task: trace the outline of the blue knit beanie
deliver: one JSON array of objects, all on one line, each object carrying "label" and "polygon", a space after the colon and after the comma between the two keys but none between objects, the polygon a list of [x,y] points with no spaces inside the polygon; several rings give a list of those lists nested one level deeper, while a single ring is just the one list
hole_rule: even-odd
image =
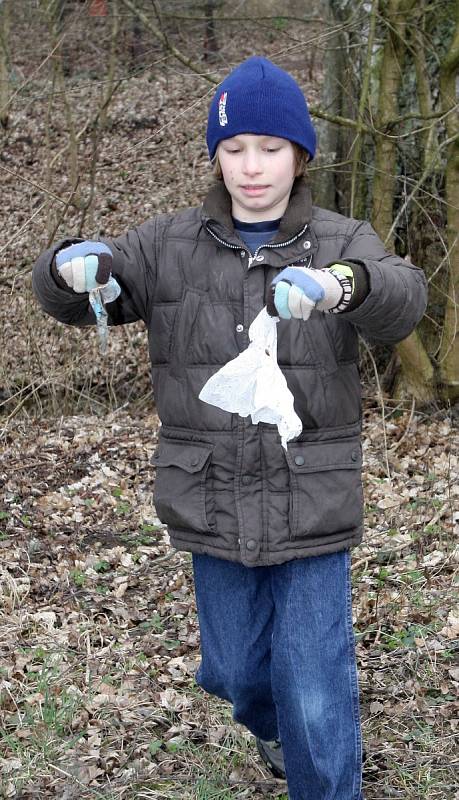
[{"label": "blue knit beanie", "polygon": [[207,131],[207,144],[211,161],[220,141],[241,134],[273,135],[296,143],[307,151],[311,159],[315,156],[316,142],[316,133],[311,121],[305,97],[295,80],[287,73],[265,58],[254,56],[245,61],[230,73],[219,86],[210,106]]}]

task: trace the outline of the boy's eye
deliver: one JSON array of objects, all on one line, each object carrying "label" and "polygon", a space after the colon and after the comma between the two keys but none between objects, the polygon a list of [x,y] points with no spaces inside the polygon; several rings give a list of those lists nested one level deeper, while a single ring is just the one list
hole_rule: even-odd
[{"label": "boy's eye", "polygon": [[[227,145],[224,149],[226,153],[231,154],[237,154],[243,151],[241,148],[236,146],[231,147]],[[264,152],[270,153],[274,153],[279,151],[282,148],[279,146],[273,146],[271,147],[265,147],[263,148]]]}]

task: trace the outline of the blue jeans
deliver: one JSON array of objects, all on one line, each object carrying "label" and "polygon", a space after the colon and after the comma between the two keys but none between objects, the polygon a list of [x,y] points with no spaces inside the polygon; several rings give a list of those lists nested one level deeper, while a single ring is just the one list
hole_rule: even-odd
[{"label": "blue jeans", "polygon": [[196,674],[196,681],[204,690],[232,703],[234,720],[243,724],[256,736],[266,740],[281,738],[290,800],[361,800],[361,768],[362,756],[357,673],[352,625],[350,567],[349,551],[342,552],[294,560],[276,566],[248,568],[240,564],[205,555],[193,555],[194,578],[201,639],[202,660]]}]

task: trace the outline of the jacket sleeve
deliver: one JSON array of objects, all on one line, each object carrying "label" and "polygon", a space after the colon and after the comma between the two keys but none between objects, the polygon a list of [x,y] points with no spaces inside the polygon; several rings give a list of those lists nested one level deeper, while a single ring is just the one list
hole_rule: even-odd
[{"label": "jacket sleeve", "polygon": [[412,332],[424,314],[427,303],[427,286],[425,276],[421,269],[397,256],[388,252],[370,224],[353,220],[347,244],[342,254],[343,259],[360,263],[365,268],[368,278],[368,293],[362,303],[356,309],[343,313],[347,321],[351,321],[367,339],[383,343],[395,343],[404,339]]},{"label": "jacket sleeve", "polygon": [[[109,325],[117,325],[141,320],[148,321],[150,303],[154,290],[156,275],[157,218],[154,218],[116,238],[100,238],[112,250],[113,260],[112,273],[121,287],[121,293],[118,299],[106,306]],[[60,241],[40,255],[33,267],[32,282],[34,291],[44,310],[61,322],[77,326],[95,325],[96,319],[88,300],[88,293],[77,293],[57,280],[53,273],[53,263],[56,253],[64,247],[82,240],[74,237]]]}]

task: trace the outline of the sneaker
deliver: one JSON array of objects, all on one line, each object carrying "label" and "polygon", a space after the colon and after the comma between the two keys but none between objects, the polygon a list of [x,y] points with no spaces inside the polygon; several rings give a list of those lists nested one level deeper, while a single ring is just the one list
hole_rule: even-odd
[{"label": "sneaker", "polygon": [[277,739],[270,741],[265,741],[256,737],[256,743],[259,754],[268,768],[276,778],[286,779],[285,767],[281,742]]},{"label": "sneaker", "polygon": [[[270,741],[265,741],[257,737],[256,739],[256,743],[259,754],[266,765],[276,778],[286,779],[286,775],[282,747],[281,742],[277,739]],[[367,760],[367,753],[365,748],[363,746],[362,755],[362,764]]]}]

